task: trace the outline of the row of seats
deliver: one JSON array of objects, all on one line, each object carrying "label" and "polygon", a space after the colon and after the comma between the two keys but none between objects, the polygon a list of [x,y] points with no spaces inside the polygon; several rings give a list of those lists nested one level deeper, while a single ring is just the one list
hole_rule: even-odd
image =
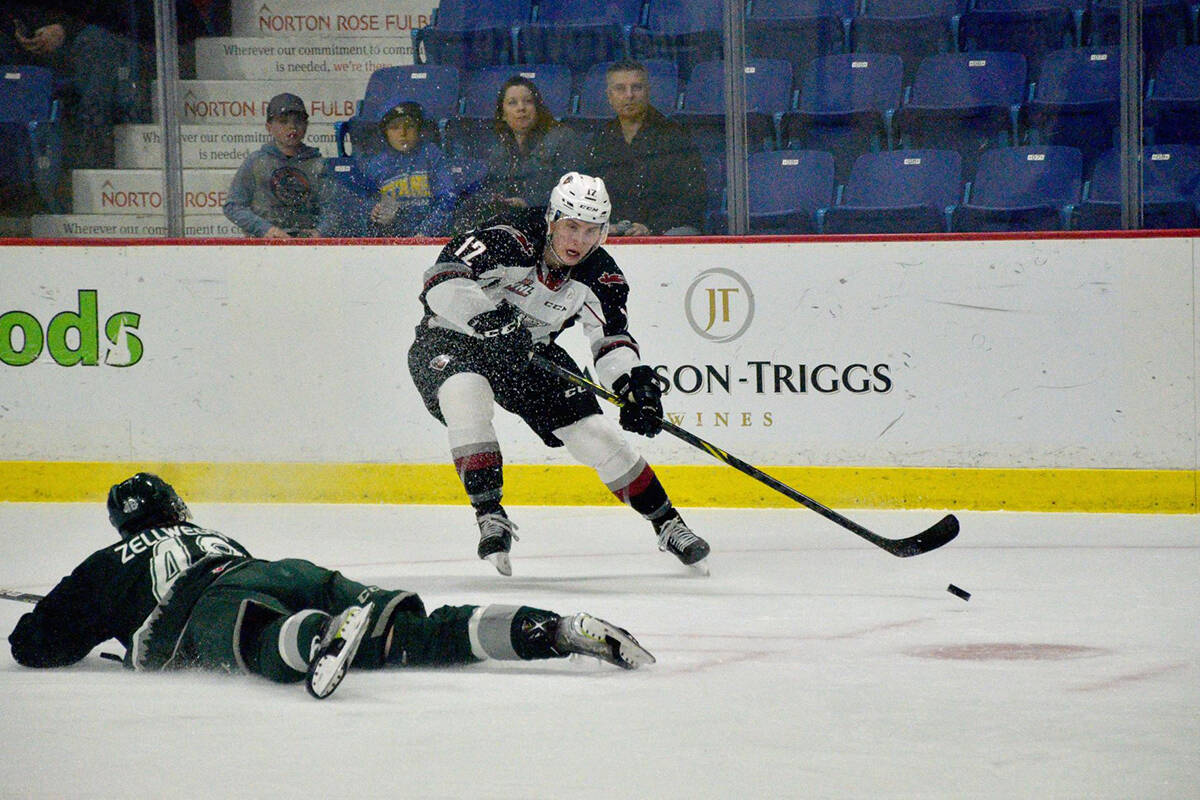
[{"label": "row of seats", "polygon": [[[797,73],[814,57],[837,52],[891,52],[916,57],[947,51],[1018,51],[1036,65],[1047,52],[1067,46],[1101,46],[1119,43],[1121,0],[748,0],[745,5],[745,33],[749,57],[790,59]],[[419,63],[451,64],[463,68],[516,63],[557,63],[581,73],[591,64],[627,56],[638,58],[668,57],[676,61],[685,75],[698,62],[721,56],[724,0],[452,0],[441,0],[430,25],[413,32],[414,53]],[[1142,29],[1148,67],[1156,66],[1159,55],[1172,47],[1197,41],[1197,4],[1184,0],[1143,0]]]},{"label": "row of seats", "polygon": [[[1070,49],[1051,52],[1032,83],[1023,56],[1015,53],[941,54],[923,58],[912,86],[903,85],[901,58],[888,54],[831,55],[813,60],[800,90],[792,91],[790,63],[772,59],[751,60],[746,67],[748,130],[752,149],[820,149],[834,152],[838,179],[845,179],[856,155],[872,150],[912,147],[959,150],[972,168],[976,156],[986,148],[1024,143],[1066,145],[1082,150],[1087,167],[1112,144],[1119,119],[1120,59],[1115,49]],[[348,139],[357,153],[382,146],[374,126],[386,110],[406,99],[421,103],[429,117],[442,121],[442,140],[457,156],[480,157],[491,140],[491,125],[499,86],[514,73],[535,80],[553,114],[587,133],[613,115],[604,94],[605,63],[589,69],[578,93],[573,91],[569,69],[561,65],[491,66],[461,75],[450,65],[384,67],[371,75],[356,118],[339,132],[339,153],[346,155]],[[680,95],[673,91],[679,79],[673,61],[650,60],[651,101],[692,130],[703,151],[719,155],[724,146],[724,61],[698,63]],[[1200,45],[1170,50],[1148,88],[1145,107],[1154,142],[1200,143]]]},{"label": "row of seats", "polygon": [[48,68],[28,65],[0,65],[0,138],[5,143],[0,149],[0,190],[14,190],[18,187],[33,187],[46,207],[56,207],[55,190],[62,172],[62,140],[59,101],[54,98],[54,75]]},{"label": "row of seats", "polygon": [[[983,231],[1019,231],[1116,229],[1121,227],[1120,160],[1115,149],[1102,155],[1085,182],[1082,155],[1074,148],[1051,146],[999,148],[984,153],[972,180],[966,181],[961,157],[953,151],[917,149],[863,154],[857,159],[846,183],[835,182],[832,153],[806,150],[751,154],[748,165],[750,232],[765,234],[828,233],[889,233]],[[1195,228],[1200,222],[1200,147],[1182,146],[1145,147],[1143,162],[1145,228]],[[710,215],[710,232],[722,232],[723,214]]]}]

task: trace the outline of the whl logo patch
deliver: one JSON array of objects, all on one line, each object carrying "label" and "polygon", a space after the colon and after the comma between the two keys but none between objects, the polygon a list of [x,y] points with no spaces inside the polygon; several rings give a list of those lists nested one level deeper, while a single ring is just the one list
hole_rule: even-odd
[{"label": "whl logo patch", "polygon": [[[62,366],[95,366],[101,364],[117,367],[127,367],[138,363],[144,355],[143,343],[135,332],[140,324],[140,314],[129,311],[120,311],[108,317],[101,328],[97,289],[82,289],[77,291],[77,305],[75,309],[61,311],[53,316],[45,326],[32,313],[22,310],[12,310],[0,314],[0,364],[17,367],[33,364],[43,353],[48,353],[54,362]],[[101,334],[103,330],[103,353]]]}]

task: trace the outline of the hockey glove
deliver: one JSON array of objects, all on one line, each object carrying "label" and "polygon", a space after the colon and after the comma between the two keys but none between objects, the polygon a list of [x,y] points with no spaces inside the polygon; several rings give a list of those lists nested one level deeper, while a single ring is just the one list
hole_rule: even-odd
[{"label": "hockey glove", "polygon": [[618,377],[613,384],[614,391],[624,402],[620,409],[620,424],[625,430],[650,437],[656,436],[662,429],[662,417],[663,409],[661,401],[663,379],[648,366],[640,365],[632,368],[628,374]]},{"label": "hockey glove", "polygon": [[469,326],[482,338],[482,342],[492,358],[527,363],[532,342],[531,333],[522,323],[518,309],[510,304],[502,303],[497,309],[479,314],[469,320]]}]

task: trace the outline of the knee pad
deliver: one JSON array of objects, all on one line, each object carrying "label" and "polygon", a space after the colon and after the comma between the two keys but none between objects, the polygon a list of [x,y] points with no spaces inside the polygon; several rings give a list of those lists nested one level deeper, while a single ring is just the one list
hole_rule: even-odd
[{"label": "knee pad", "polygon": [[555,430],[554,434],[562,440],[573,457],[596,470],[601,480],[606,484],[618,480],[630,472],[641,461],[615,423],[602,415],[591,415],[579,421]]},{"label": "knee pad", "polygon": [[445,423],[452,448],[475,443],[497,441],[493,425],[495,397],[491,386],[484,377],[473,373],[459,373],[447,379],[438,390],[438,405]]}]

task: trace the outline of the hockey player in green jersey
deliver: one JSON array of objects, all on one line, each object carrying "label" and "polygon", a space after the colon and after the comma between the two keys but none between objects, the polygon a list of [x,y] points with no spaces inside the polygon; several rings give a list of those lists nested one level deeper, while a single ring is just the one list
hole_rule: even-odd
[{"label": "hockey player in green jersey", "polygon": [[139,473],[111,488],[107,502],[110,519],[121,540],[90,555],[19,620],[9,639],[14,660],[28,667],[59,667],[80,661],[97,645],[114,637],[126,648],[125,665],[139,671],[193,668],[257,674],[278,682],[305,682],[309,692],[320,699],[334,692],[349,667],[460,665],[488,659],[529,660],[585,654],[630,670],[655,661],[627,631],[585,613],[566,616],[527,606],[443,606],[428,613],[417,594],[359,583],[301,558],[269,561],[253,558],[241,544],[221,533],[192,524],[190,510],[172,487],[155,474]]}]

